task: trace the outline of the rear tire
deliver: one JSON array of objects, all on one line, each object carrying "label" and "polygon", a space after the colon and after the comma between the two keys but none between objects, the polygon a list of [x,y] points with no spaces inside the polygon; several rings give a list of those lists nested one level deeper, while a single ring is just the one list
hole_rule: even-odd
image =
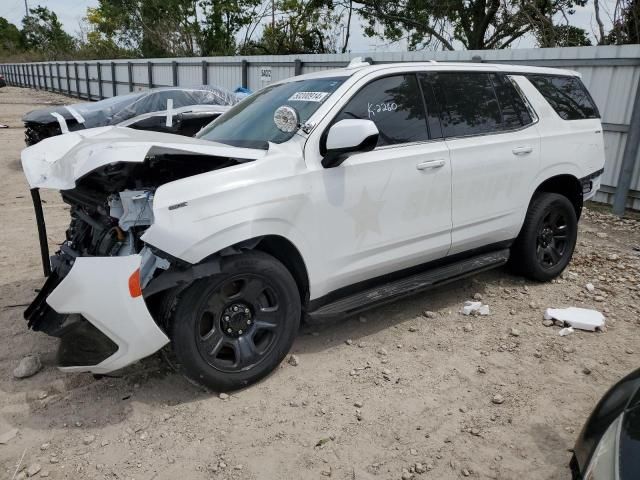
[{"label": "rear tire", "polygon": [[297,286],[289,271],[276,259],[262,252],[250,251],[237,255],[223,257],[221,263],[222,273],[196,281],[182,292],[177,302],[171,325],[171,335],[174,351],[183,373],[192,380],[216,391],[227,391],[241,388],[260,380],[277,367],[289,351],[298,331],[301,315],[301,303]]},{"label": "rear tire", "polygon": [[548,281],[558,276],[566,267],[571,259],[574,250],[577,237],[577,219],[574,207],[568,198],[559,194],[543,192],[535,195],[528,209],[522,229],[512,248],[510,263],[514,270],[528,278],[539,281]]}]

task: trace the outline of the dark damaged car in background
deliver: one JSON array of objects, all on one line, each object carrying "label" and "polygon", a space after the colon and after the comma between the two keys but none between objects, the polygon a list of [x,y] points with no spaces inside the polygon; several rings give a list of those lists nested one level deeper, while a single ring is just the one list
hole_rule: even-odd
[{"label": "dark damaged car in background", "polygon": [[31,111],[22,118],[25,128],[25,143],[29,146],[37,143],[44,139],[72,131],[105,126],[121,126],[141,130],[153,131],[177,134],[185,136],[193,136],[203,127],[225,112],[228,108],[238,102],[238,96],[222,88],[210,86],[197,86],[199,87],[179,88],[175,87],[159,88],[112,97],[100,101],[53,107]]},{"label": "dark damaged car in background", "polygon": [[571,462],[572,480],[636,480],[640,478],[640,369],[637,369],[615,384],[600,400],[585,424],[576,442]]}]

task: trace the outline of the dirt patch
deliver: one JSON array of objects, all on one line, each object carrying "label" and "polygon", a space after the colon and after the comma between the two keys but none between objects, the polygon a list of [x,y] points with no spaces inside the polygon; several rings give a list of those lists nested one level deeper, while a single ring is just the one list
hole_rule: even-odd
[{"label": "dirt patch", "polygon": [[[423,478],[541,479],[569,478],[569,450],[592,407],[609,386],[638,365],[638,313],[640,257],[634,247],[640,244],[640,223],[589,210],[584,213],[575,258],[562,279],[546,284],[529,283],[501,269],[381,308],[342,322],[304,327],[293,348],[300,365],[283,364],[267,379],[224,400],[195,386],[170,370],[158,354],[113,376],[98,380],[87,374],[63,374],[54,368],[56,340],[27,330],[21,312],[42,283],[38,244],[28,186],[16,165],[24,142],[19,118],[30,108],[27,101],[51,101],[52,95],[9,87],[0,89],[0,121],[16,127],[0,131],[0,220],[3,227],[0,241],[0,435],[17,427],[18,435],[0,448],[0,478],[11,478],[24,452],[23,466],[36,464],[53,479],[314,479],[326,477],[345,479],[400,479],[402,475]],[[541,325],[545,307],[583,306],[603,310],[609,323],[605,333],[578,332],[560,338],[558,328]],[[56,192],[43,192],[51,251],[64,236],[69,214]],[[16,381],[11,373],[24,354],[40,353],[45,369],[32,378]],[[477,294],[491,307],[490,317],[464,317],[459,312],[463,302]],[[585,289],[587,282],[596,286],[593,294]],[[498,405],[491,400],[498,394],[504,401]]]}]

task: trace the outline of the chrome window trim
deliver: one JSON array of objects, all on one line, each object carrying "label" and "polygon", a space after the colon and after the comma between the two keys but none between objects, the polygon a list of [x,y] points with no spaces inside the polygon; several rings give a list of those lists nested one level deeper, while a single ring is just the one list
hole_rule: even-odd
[{"label": "chrome window trim", "polygon": [[538,122],[536,119],[536,122],[518,128],[489,132],[475,134],[456,136],[443,138],[447,141],[451,140],[464,139],[476,137],[481,137],[493,135],[497,135],[513,133],[525,130],[537,124]]},{"label": "chrome window trim", "polygon": [[417,141],[404,143],[394,144],[389,145],[377,146],[373,151],[389,150],[395,148],[400,148],[412,146],[416,146],[428,144],[433,143],[442,142],[446,139],[442,137],[438,138],[421,141]]}]

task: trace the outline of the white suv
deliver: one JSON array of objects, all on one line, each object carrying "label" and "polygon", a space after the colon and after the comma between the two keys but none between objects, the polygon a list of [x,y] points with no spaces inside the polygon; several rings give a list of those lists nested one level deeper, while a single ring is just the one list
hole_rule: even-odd
[{"label": "white suv", "polygon": [[[560,274],[572,257],[582,203],[598,190],[604,162],[602,127],[596,106],[576,72],[519,66],[430,62],[377,65],[354,63],[349,68],[303,75],[273,84],[245,99],[192,138],[113,127],[97,128],[48,139],[23,151],[22,162],[34,198],[48,280],[25,314],[31,328],[61,337],[60,364],[65,370],[107,373],[150,355],[170,342],[183,371],[193,379],[217,390],[236,389],[261,379],[280,363],[293,343],[302,318],[345,315],[507,263],[526,277],[544,282]],[[38,188],[57,188],[71,208],[71,224],[59,251],[48,261]]]}]

